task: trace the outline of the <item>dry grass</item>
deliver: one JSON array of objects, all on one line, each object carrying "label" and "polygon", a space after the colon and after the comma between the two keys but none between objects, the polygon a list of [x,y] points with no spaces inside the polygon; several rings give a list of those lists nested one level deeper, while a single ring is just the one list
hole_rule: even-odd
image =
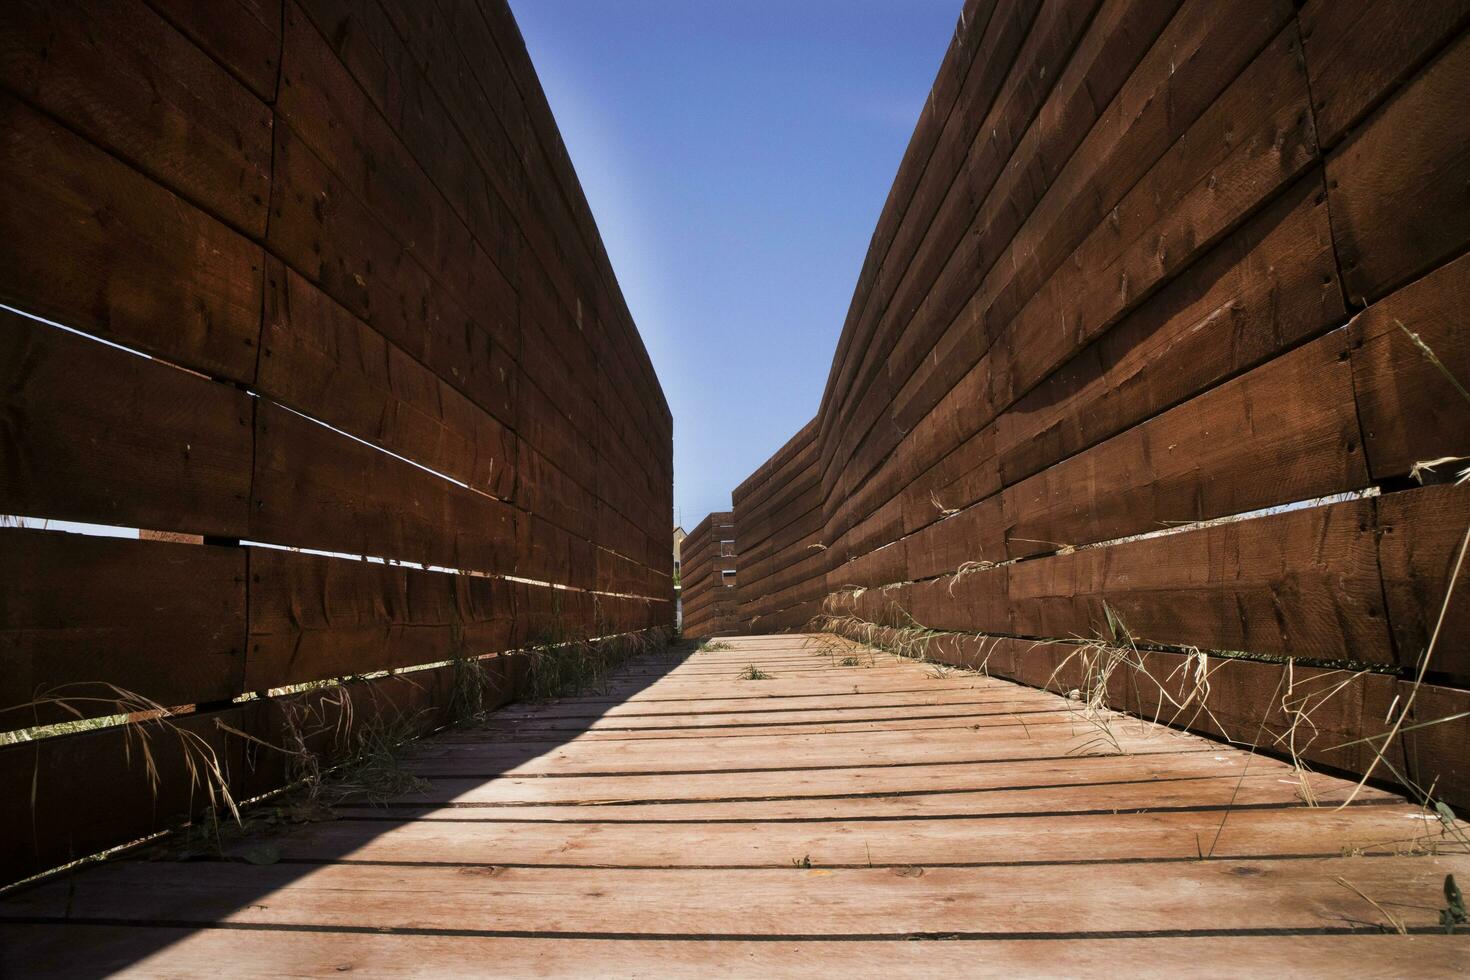
[{"label": "dry grass", "polygon": [[757,681],[773,679],[773,675],[761,670],[753,664],[746,667],[737,677],[737,679],[751,681]]}]

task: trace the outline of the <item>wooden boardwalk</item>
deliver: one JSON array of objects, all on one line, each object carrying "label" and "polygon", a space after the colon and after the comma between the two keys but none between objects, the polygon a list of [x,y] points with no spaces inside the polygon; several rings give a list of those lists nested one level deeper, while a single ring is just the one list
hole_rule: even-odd
[{"label": "wooden boardwalk", "polygon": [[[1084,755],[1098,730],[1060,697],[979,675],[949,671],[808,636],[729,638],[728,648],[639,661],[620,674],[608,695],[504,709],[484,729],[447,734],[419,745],[410,764],[430,789],[382,807],[339,808],[336,818],[241,842],[234,854],[267,845],[272,862],[114,860],[0,900],[0,976],[91,975],[477,975],[741,976],[966,975],[1462,975],[1470,964],[1470,936],[1438,932],[1446,873],[1470,887],[1470,857],[1417,808],[1372,789],[1346,810],[1333,809],[1351,784],[1318,775],[1310,780],[1321,807],[1303,805],[1299,780],[1287,765],[1129,718],[1110,723],[1126,754]],[[751,665],[771,679],[740,679]]]}]

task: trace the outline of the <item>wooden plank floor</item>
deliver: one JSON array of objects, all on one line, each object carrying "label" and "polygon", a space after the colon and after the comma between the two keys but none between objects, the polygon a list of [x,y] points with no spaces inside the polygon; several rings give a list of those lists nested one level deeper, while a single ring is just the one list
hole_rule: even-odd
[{"label": "wooden plank floor", "polygon": [[[1446,873],[1470,887],[1470,856],[1417,808],[1374,789],[1338,810],[1351,785],[1325,776],[1310,777],[1321,807],[1303,806],[1299,779],[1285,764],[1132,719],[1112,722],[1126,754],[1094,755],[1096,729],[1060,698],[1032,689],[803,636],[728,638],[728,648],[640,660],[618,675],[608,694],[499,711],[483,729],[446,734],[418,745],[409,764],[429,788],[381,807],[340,807],[335,821],[304,824],[238,847],[272,846],[279,862],[117,860],[28,889],[0,901],[0,975],[324,975],[685,976],[973,975],[1452,976],[1470,968],[1470,935],[1445,935],[1437,928]],[[752,664],[771,679],[739,679]]]}]

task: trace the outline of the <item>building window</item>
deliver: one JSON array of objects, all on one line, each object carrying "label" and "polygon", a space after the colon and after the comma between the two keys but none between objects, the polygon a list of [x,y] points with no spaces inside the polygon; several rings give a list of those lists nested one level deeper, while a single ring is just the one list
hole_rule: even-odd
[{"label": "building window", "polygon": [[734,540],[720,540],[720,557],[729,557],[735,555],[735,544]]},{"label": "building window", "polygon": [[721,574],[723,583],[726,588],[733,588],[736,584],[736,570],[722,570]]}]

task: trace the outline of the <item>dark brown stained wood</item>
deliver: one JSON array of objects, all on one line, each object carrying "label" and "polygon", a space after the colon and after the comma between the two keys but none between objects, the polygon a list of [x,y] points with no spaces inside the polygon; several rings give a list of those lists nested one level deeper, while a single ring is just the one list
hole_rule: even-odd
[{"label": "dark brown stained wood", "polygon": [[554,645],[595,636],[597,598],[592,593],[525,582],[515,582],[515,632],[512,643],[518,650],[534,646]]},{"label": "dark brown stained wood", "polygon": [[515,519],[510,505],[455,484],[263,399],[257,404],[255,477],[248,538],[258,541],[438,565],[454,569],[511,573],[515,565]]},{"label": "dark brown stained wood", "polygon": [[865,315],[873,294],[900,274],[902,262],[888,260],[894,238],[905,220],[911,220],[909,209],[942,132],[955,111],[960,90],[976,60],[979,44],[993,17],[997,5],[995,0],[967,0],[950,44],[883,205],[857,283],[823,393],[819,412],[820,436],[825,440],[841,399],[846,397],[878,319]]},{"label": "dark brown stained wood", "polygon": [[[1001,490],[1001,475],[996,459],[997,426],[993,424],[984,427],[964,441],[951,453],[908,484],[902,492],[904,530],[910,533]],[[907,469],[914,454],[905,445],[898,460],[888,465],[894,468]]]},{"label": "dark brown stained wood", "polygon": [[271,110],[203,52],[139,0],[94,4],[65,0],[20,0],[7,5],[6,30],[0,40],[0,84],[200,207],[256,239],[264,234],[270,179]]},{"label": "dark brown stained wood", "polygon": [[[1464,311],[1470,307],[1470,256],[1461,256],[1370,306],[1350,322],[1354,381],[1369,464],[1375,479],[1407,475],[1416,464],[1454,456],[1470,456],[1470,401],[1408,334],[1412,332],[1462,387],[1470,383],[1470,330],[1466,329]],[[1439,471],[1446,474],[1464,467],[1453,463],[1439,465]]]},{"label": "dark brown stained wood", "polygon": [[[135,732],[131,738],[117,726],[0,746],[0,823],[7,847],[0,851],[0,879],[8,883],[166,829],[183,816],[201,811],[209,801],[204,785],[192,785],[182,746],[185,740],[174,733],[151,727],[149,743],[159,781],[152,787]],[[221,772],[238,773],[242,762],[240,741],[217,726],[218,720],[238,729],[247,709],[233,706],[219,712],[179,716],[173,723],[206,758],[210,752]]]},{"label": "dark brown stained wood", "polygon": [[[199,814],[212,802],[203,782],[192,780],[178,732],[193,733],[194,765],[212,760],[237,801],[279,788],[297,777],[281,751],[269,747],[288,745],[287,711],[307,723],[306,740],[328,766],[355,748],[361,731],[385,725],[400,731],[427,732],[441,726],[455,676],[453,666],[352,683],[347,689],[330,687],[286,697],[252,701],[218,710],[174,716],[174,731],[153,726],[128,732],[117,726],[0,747],[0,827],[9,846],[0,853],[0,880],[8,882],[168,829],[186,816]],[[488,708],[509,700],[517,672],[507,658],[490,658],[481,677]],[[147,731],[158,778],[153,786],[137,740]]]},{"label": "dark brown stained wood", "polygon": [[1194,260],[1279,189],[1304,171],[1316,159],[1316,143],[1310,119],[1308,90],[1294,26],[1280,33],[1098,224],[1065,263],[1061,264],[1011,322],[993,332],[1009,382],[1007,393],[1011,399],[1025,393]]},{"label": "dark brown stained wood", "polygon": [[1463,34],[1390,99],[1327,159],[1327,175],[1335,239],[1349,299],[1358,305],[1370,302],[1464,250],[1470,235],[1470,203],[1465,190],[1470,179],[1470,147],[1464,139],[1463,95],[1470,87],[1470,34]]},{"label": "dark brown stained wood", "polygon": [[1138,541],[1006,565],[1013,634],[1041,637],[1091,637],[1107,630],[1106,603],[1138,640],[1269,654],[1393,663],[1377,563],[1371,500],[1358,500],[1221,524]]},{"label": "dark brown stained wood", "polygon": [[147,0],[151,5],[241,80],[257,95],[268,103],[275,98],[281,44],[282,0]]},{"label": "dark brown stained wood", "polygon": [[555,392],[557,402],[573,426],[589,440],[597,439],[599,420],[596,399],[596,367],[589,349],[577,326],[536,315],[529,307],[534,300],[523,291],[521,295],[522,354],[518,363],[525,376],[542,391]]},{"label": "dark brown stained wood", "polygon": [[[1112,0],[1100,10],[1063,69],[1055,74],[1055,85],[1030,126],[1013,149],[1008,169],[1016,169],[1040,154],[1054,169],[1060,166],[1119,87],[1179,6],[1176,2],[1158,3]],[[888,373],[905,377],[947,326],[951,307],[964,299],[945,296],[944,310],[937,309],[932,301],[924,306],[903,335],[894,339],[894,357]],[[976,207],[986,201],[984,156],[977,167],[968,161],[966,177]],[[960,239],[956,267],[968,267],[980,253],[971,242]],[[1024,105],[1023,98],[1006,97],[997,103],[1003,113]],[[997,148],[1003,148],[1009,131],[997,125],[992,131]],[[1051,175],[1039,175],[1032,187],[1043,188]],[[953,270],[940,281],[953,287],[956,277]],[[1009,183],[1015,176],[1001,171],[995,179]],[[831,413],[831,398],[824,398],[823,413]],[[1049,84],[1038,72],[1037,84]],[[882,275],[898,275],[881,269]],[[843,343],[852,331],[844,331]]]},{"label": "dark brown stained wood", "polygon": [[[109,684],[168,706],[227,700],[240,693],[245,649],[245,559],[240,549],[0,528],[0,731],[115,713],[106,702],[116,698]],[[76,713],[57,706],[15,710],[42,697],[62,698]]]},{"label": "dark brown stained wood", "polygon": [[997,447],[1000,475],[1011,484],[1047,466],[1268,357],[1343,318],[1344,310],[1333,254],[1321,171],[1305,178],[1006,411],[998,419]]},{"label": "dark brown stained wood", "polygon": [[[887,246],[873,289],[862,298],[862,318],[879,321],[873,336],[864,320],[857,321],[854,339],[866,339],[849,398],[863,398],[872,382],[887,385],[887,352],[897,325],[907,321],[964,232],[977,205],[1059,71],[1068,50],[1097,7],[1096,0],[1053,3],[1010,3],[999,5],[973,49],[960,95],[934,145],[917,187]],[[970,156],[976,137],[989,152],[974,175]],[[831,405],[840,418],[851,401],[838,400]],[[1034,91],[1017,92],[1017,85],[1030,82]]]},{"label": "dark brown stained wood", "polygon": [[[965,563],[997,563],[1006,559],[1005,517],[1002,500],[999,496],[993,496],[927,526],[920,531],[904,539],[903,544],[907,552],[908,578],[916,581],[952,572]],[[1040,550],[1053,550],[1047,541]]]},{"label": "dark brown stained wood", "polygon": [[252,399],[241,390],[7,311],[0,311],[0,431],[0,513],[222,536],[242,536],[247,525],[252,461]]},{"label": "dark brown stained wood", "polygon": [[260,248],[116,159],[7,95],[0,95],[0,181],[7,189],[0,197],[0,298],[8,304],[229,380],[249,382],[254,378],[261,310],[262,256]]},{"label": "dark brown stained wood", "polygon": [[1433,791],[1435,798],[1443,799],[1461,811],[1470,805],[1470,761],[1466,758],[1465,747],[1470,738],[1470,693],[1463,689],[1427,684],[1420,685],[1415,693],[1411,681],[1399,681],[1397,692],[1402,705],[1412,695],[1414,699],[1412,714],[1405,724],[1405,730],[1401,735],[1410,776],[1422,791]]},{"label": "dark brown stained wood", "polygon": [[[919,344],[912,355],[894,363],[916,368],[910,377],[900,370],[894,412],[901,426],[910,427],[980,356],[998,329],[1010,321],[1060,264],[1280,30],[1289,15],[1288,4],[1266,0],[1236,10],[1238,31],[1215,31],[1216,5],[1192,1],[1184,4],[1143,55],[1133,51],[1120,62],[1098,65],[1112,83],[1104,91],[1117,92],[1105,106],[1093,93],[1086,74],[1071,80],[1055,116],[1043,110],[1037,141],[1027,146],[981,207],[963,252],[957,252],[917,316],[941,326],[937,343]],[[1118,39],[1148,44],[1152,32]],[[977,289],[976,267],[984,273]]]},{"label": "dark brown stained wood", "polygon": [[669,572],[660,575],[636,562],[599,546],[595,549],[596,587],[598,591],[632,595],[665,597],[671,587]]},{"label": "dark brown stained wood", "polygon": [[[319,158],[379,220],[387,233],[414,254],[440,287],[455,293],[477,323],[513,356],[519,351],[516,296],[507,276],[515,271],[513,264],[498,269],[491,255],[503,256],[501,263],[513,259],[519,233],[508,219],[485,223],[480,234],[500,236],[483,249],[461,216],[470,210],[464,203],[448,200],[335,56],[311,22],[292,5],[288,6],[278,113]],[[445,153],[442,143],[431,152]]]},{"label": "dark brown stained wood", "polygon": [[257,390],[262,394],[428,467],[500,498],[508,500],[517,482],[517,447],[513,431],[277,259],[268,258],[266,308]]},{"label": "dark brown stained wood", "polygon": [[1323,147],[1335,146],[1347,131],[1393,91],[1449,38],[1470,20],[1470,4],[1462,0],[1433,0],[1411,3],[1393,2],[1355,3],[1332,0],[1308,0],[1299,11],[1307,70],[1313,83],[1315,120]]},{"label": "dark brown stained wood", "polygon": [[[517,217],[502,200],[516,185],[503,180],[493,183],[500,172],[513,170],[514,146],[487,114],[454,120],[386,12],[377,4],[364,4],[346,0],[310,0],[297,6],[313,23],[356,83],[388,122],[400,141],[493,257],[494,264],[511,280],[519,258],[526,250],[518,235]],[[303,18],[292,9],[298,28]],[[538,233],[531,221],[529,231]],[[433,4],[419,4],[432,10]]]},{"label": "dark brown stained wood", "polygon": [[510,583],[485,577],[451,574],[261,548],[249,549],[250,639],[243,689],[256,692],[308,681],[500,652],[508,648],[513,626],[513,590]]},{"label": "dark brown stained wood", "polygon": [[597,515],[598,503],[595,497],[576,483],[527,442],[521,441],[519,445],[519,461],[516,474],[515,503],[521,509],[536,514],[580,538],[590,540],[598,534]]},{"label": "dark brown stained wood", "polygon": [[958,578],[950,576],[913,584],[910,591],[911,612],[914,622],[936,629],[954,629],[972,631],[1009,631],[1011,615],[1008,597],[1008,578],[1006,569],[973,568]]},{"label": "dark brown stained wood", "polygon": [[489,308],[469,314],[450,293],[439,287],[414,253],[397,242],[369,210],[283,122],[276,127],[275,173],[268,244],[273,252],[336,300],[503,422],[514,427],[517,377],[512,356],[479,321],[488,317],[513,317],[513,311]]},{"label": "dark brown stained wood", "polygon": [[523,378],[517,389],[518,440],[548,459],[565,475],[585,490],[595,490],[596,475],[600,470],[599,448],[578,430],[560,404],[529,378]]},{"label": "dark brown stained wood", "polygon": [[534,514],[519,511],[516,516],[515,575],[537,581],[589,590],[596,586],[596,557],[593,543],[577,536]]},{"label": "dark brown stained wood", "polygon": [[1459,568],[1459,578],[1453,593],[1449,587],[1470,527],[1470,486],[1439,486],[1387,494],[1378,499],[1379,557],[1390,624],[1400,664],[1418,670],[1438,624],[1440,633],[1429,660],[1430,677],[1445,676],[1460,684],[1470,684],[1470,591],[1465,588],[1470,575],[1470,554]]},{"label": "dark brown stained wood", "polygon": [[[1135,660],[1115,666],[1107,675],[1105,703],[1112,709],[1239,745],[1253,746],[1278,757],[1361,774],[1376,756],[1371,745],[1358,741],[1364,736],[1384,734],[1399,682],[1389,675],[1293,665],[1289,672],[1282,664],[1213,655],[1200,660],[1187,655],[1156,651],[1140,651]],[[1065,694],[1088,685],[1104,665],[1103,657],[1076,643],[1035,641],[994,636],[958,636],[930,645],[929,658]],[[1384,756],[1395,770],[1404,772],[1404,745],[1397,740]],[[1253,758],[1245,773],[1270,763]],[[1111,722],[1120,732],[1127,723],[1119,718]],[[1378,775],[1392,779],[1387,767]]]},{"label": "dark brown stained wood", "polygon": [[1369,483],[1358,427],[1345,329],[1339,329],[1008,488],[1003,494],[1008,557],[1019,557],[1123,537],[1363,488]]}]

